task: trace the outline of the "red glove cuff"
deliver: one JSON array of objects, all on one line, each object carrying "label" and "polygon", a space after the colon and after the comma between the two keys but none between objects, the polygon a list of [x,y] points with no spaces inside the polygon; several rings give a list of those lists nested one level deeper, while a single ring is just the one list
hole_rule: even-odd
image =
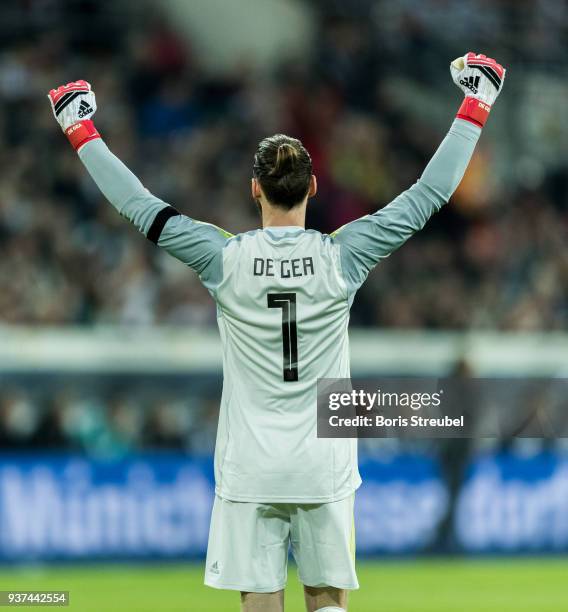
[{"label": "red glove cuff", "polygon": [[65,133],[73,147],[78,151],[80,147],[81,147],[88,142],[101,137],[94,125],[92,120],[85,120],[80,122],[76,123],[65,130]]},{"label": "red glove cuff", "polygon": [[456,116],[458,118],[466,120],[480,127],[483,127],[489,115],[491,108],[491,106],[475,98],[467,96],[464,99],[460,107]]}]

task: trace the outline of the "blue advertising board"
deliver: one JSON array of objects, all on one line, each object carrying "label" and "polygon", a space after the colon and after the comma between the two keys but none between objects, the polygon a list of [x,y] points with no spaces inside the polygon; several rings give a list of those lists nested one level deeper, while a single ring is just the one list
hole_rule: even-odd
[{"label": "blue advertising board", "polygon": [[111,558],[178,557],[200,555],[206,548],[211,505],[213,499],[212,464],[210,459],[198,460],[185,457],[152,455],[136,457],[110,462],[88,460],[80,457],[27,457],[0,460],[0,555],[6,559],[55,558]]},{"label": "blue advertising board", "polygon": [[[45,560],[186,558],[203,556],[206,550],[210,514],[214,493],[211,458],[152,454],[111,461],[94,460],[79,456],[16,455],[0,457],[0,558],[6,561]],[[532,457],[522,457],[510,453],[479,457],[472,464],[457,501],[455,529],[458,542],[465,552],[519,552],[568,550],[568,457],[551,453],[541,453]],[[447,509],[448,497],[435,460],[423,454],[403,453],[384,458],[362,457],[360,466],[364,482],[356,498],[357,550],[364,554],[399,554],[420,552],[430,544]]]},{"label": "blue advertising board", "polygon": [[363,484],[356,497],[357,549],[359,553],[371,554],[376,553],[394,553],[399,554],[419,551],[430,543],[447,508],[447,492],[439,473],[437,462],[427,455],[403,453],[382,458],[360,457],[360,468]]},{"label": "blue advertising board", "polygon": [[540,452],[536,454],[521,454],[509,452],[478,457],[472,464],[458,499],[455,526],[457,538],[464,550],[471,552],[556,552],[568,550],[568,455],[557,452]]}]

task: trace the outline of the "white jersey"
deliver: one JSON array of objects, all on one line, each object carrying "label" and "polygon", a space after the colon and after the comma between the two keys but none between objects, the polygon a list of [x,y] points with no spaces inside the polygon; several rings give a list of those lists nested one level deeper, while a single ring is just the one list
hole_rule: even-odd
[{"label": "white jersey", "polygon": [[319,503],[336,501],[349,497],[361,482],[357,466],[356,439],[319,439],[316,434],[317,378],[349,378],[348,312],[355,293],[375,265],[401,245],[445,203],[460,182],[480,133],[480,128],[458,118],[418,182],[378,212],[351,222],[330,236],[298,227],[268,228],[234,236],[210,224],[196,222],[150,194],[100,140],[91,141],[79,150],[81,159],[108,200],[148,238],[194,269],[216,302],[222,343],[224,380],[215,458],[216,493],[223,498],[236,501]]},{"label": "white jersey", "polygon": [[223,280],[217,288],[218,322],[224,349],[224,383],[216,450],[216,478],[218,495],[234,500],[251,501],[325,502],[345,498],[360,484],[357,462],[356,439],[320,439],[316,437],[316,384],[318,378],[346,378],[350,377],[348,340],[349,294],[342,274],[339,249],[332,239],[317,232],[291,227],[253,231],[236,237],[229,242],[223,253]]}]

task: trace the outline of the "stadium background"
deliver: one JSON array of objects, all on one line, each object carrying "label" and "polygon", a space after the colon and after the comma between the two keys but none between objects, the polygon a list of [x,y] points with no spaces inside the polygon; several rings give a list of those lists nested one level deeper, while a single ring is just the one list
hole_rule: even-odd
[{"label": "stadium background", "polygon": [[[9,0],[0,9],[0,470],[0,588],[70,587],[75,610],[236,610],[236,599],[200,587],[200,575],[212,496],[211,465],[221,380],[214,305],[194,274],[147,243],[105,203],[57,129],[44,94],[52,87],[81,77],[92,82],[98,97],[97,125],[113,150],[142,178],[147,187],[188,215],[217,224],[236,234],[259,224],[249,194],[252,155],[260,138],[279,130],[301,138],[312,154],[321,192],[309,207],[308,226],[327,232],[386,203],[415,180],[446,131],[461,97],[449,78],[448,61],[470,49],[493,55],[509,68],[506,84],[466,177],[451,203],[398,253],[378,266],[356,298],[352,312],[353,375],[563,376],[568,369],[567,123],[568,5],[562,1],[403,0],[399,1],[170,0],[166,1]],[[360,445],[364,483],[357,506],[362,591],[354,596],[352,610],[568,610],[568,454],[563,441],[507,439],[452,443],[365,441]],[[297,588],[289,602],[299,607]]]}]

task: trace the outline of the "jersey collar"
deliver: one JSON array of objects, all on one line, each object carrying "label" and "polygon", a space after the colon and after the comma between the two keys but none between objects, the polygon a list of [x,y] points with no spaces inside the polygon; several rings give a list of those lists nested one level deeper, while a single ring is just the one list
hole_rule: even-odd
[{"label": "jersey collar", "polygon": [[282,236],[288,234],[295,234],[300,233],[305,231],[305,228],[298,226],[272,226],[266,228],[263,230],[271,235],[278,236]]}]

